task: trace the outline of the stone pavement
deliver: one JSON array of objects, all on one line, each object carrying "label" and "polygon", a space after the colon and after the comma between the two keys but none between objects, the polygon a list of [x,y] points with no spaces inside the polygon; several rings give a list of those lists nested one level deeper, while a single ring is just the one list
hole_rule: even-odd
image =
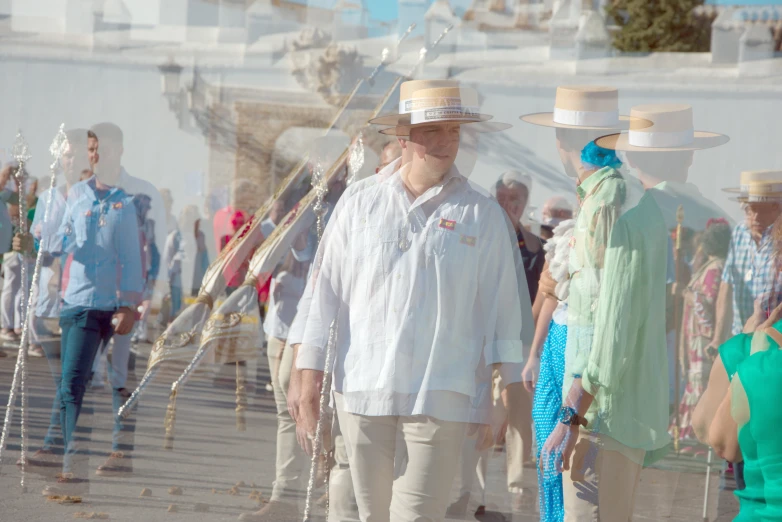
[{"label": "stone pavement", "polygon": [[[22,493],[19,485],[20,471],[14,464],[19,456],[19,407],[0,470],[0,522],[48,522],[72,519],[75,512],[106,512],[114,521],[133,522],[180,521],[235,521],[240,513],[257,509],[255,501],[248,499],[253,483],[267,500],[274,477],[276,423],[273,396],[262,387],[269,379],[264,356],[259,364],[248,362],[250,390],[246,432],[238,432],[235,427],[233,366],[223,367],[224,381],[204,372],[189,381],[178,398],[174,450],[163,450],[163,423],[172,377],[158,378],[147,390],[136,413],[137,421],[133,476],[126,478],[102,478],[94,475],[94,470],[109,454],[112,423],[110,389],[89,389],[87,398],[94,405],[93,426],[90,465],[92,471],[90,492],[82,505],[61,505],[45,501],[40,492],[46,483],[44,477],[27,472],[28,493]],[[705,459],[696,460],[691,457],[669,457],[655,469],[644,469],[634,521],[701,521],[705,479]],[[45,359],[30,359],[30,450],[37,450],[47,427],[52,396],[52,381]],[[499,512],[509,513],[509,500],[503,492],[504,454],[500,452],[490,461],[488,483],[488,508],[499,513],[481,519],[503,521]],[[15,353],[9,350],[9,357],[0,358],[0,415],[4,415],[15,362]],[[713,472],[710,487],[710,520],[715,521],[718,475]],[[513,518],[514,522],[530,522],[538,519],[533,507],[527,515]],[[227,495],[226,491],[239,482],[246,483],[237,496]],[[527,476],[530,490],[535,495],[535,471],[529,468]],[[209,513],[195,512],[195,503],[209,503]],[[183,488],[182,496],[169,496],[168,489],[174,486]],[[260,373],[261,390],[257,395],[254,389],[256,370]],[[152,497],[138,498],[142,488],[151,488]],[[143,354],[139,361],[137,376],[142,376],[145,360]],[[170,504],[177,504],[178,513],[167,513]],[[473,513],[478,504],[471,500],[468,513]],[[150,351],[147,344],[138,347],[142,354]],[[323,520],[322,510],[317,509],[315,520]],[[452,498],[458,497],[458,484],[454,484]]]}]

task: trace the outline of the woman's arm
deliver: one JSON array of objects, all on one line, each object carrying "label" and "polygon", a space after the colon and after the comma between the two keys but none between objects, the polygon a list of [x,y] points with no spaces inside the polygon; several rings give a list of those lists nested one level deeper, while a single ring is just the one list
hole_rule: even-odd
[{"label": "woman's arm", "polygon": [[718,456],[730,462],[741,462],[743,459],[738,441],[738,427],[731,413],[731,393],[727,392],[719,406],[709,429],[709,443],[714,449]]},{"label": "woman's arm", "polygon": [[729,389],[729,380],[724,366],[720,356],[716,357],[709,376],[708,384],[693,413],[692,422],[693,428],[698,439],[705,444],[709,444],[709,434],[710,428],[719,408]]}]

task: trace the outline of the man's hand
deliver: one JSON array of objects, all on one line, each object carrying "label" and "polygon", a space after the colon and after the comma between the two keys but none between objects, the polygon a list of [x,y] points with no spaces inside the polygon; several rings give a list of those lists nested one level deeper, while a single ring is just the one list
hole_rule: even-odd
[{"label": "man's hand", "polygon": [[312,456],[313,448],[313,441],[305,430],[301,424],[296,424],[296,437],[299,444],[302,449],[308,456]]},{"label": "man's hand", "polygon": [[299,418],[297,425],[301,426],[307,436],[314,438],[316,432],[318,419],[319,419],[320,396],[323,377],[323,372],[314,370],[305,369],[301,371],[301,391],[299,405]]},{"label": "man's hand", "polygon": [[540,358],[533,354],[530,354],[523,370],[522,371],[522,380],[524,387],[529,393],[533,393],[538,379],[540,367]]},{"label": "man's hand", "polygon": [[34,250],[34,243],[33,236],[28,233],[18,233],[13,237],[12,244],[12,250],[15,252],[27,255],[31,255]]},{"label": "man's hand", "polygon": [[[301,392],[300,383],[301,372],[296,368],[295,359],[291,370],[289,385],[287,392],[287,405],[288,411],[295,423],[298,423],[299,415],[300,393]],[[290,347],[295,355],[297,353],[299,345],[294,345]]]},{"label": "man's hand", "polygon": [[556,470],[556,473],[561,473],[565,470],[569,470],[571,457],[579,435],[579,426],[569,426],[562,423],[558,422],[556,427],[549,436],[541,451],[540,465],[542,471]]},{"label": "man's hand", "polygon": [[112,323],[114,326],[114,332],[118,335],[126,335],[131,331],[135,322],[135,315],[132,309],[128,307],[120,307],[115,313],[113,317]]}]

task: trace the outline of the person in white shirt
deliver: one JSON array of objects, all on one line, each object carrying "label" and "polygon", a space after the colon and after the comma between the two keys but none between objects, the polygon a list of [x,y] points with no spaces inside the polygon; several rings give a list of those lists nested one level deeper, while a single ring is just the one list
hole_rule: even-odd
[{"label": "person in white shirt", "polygon": [[[308,283],[312,288],[312,301],[296,364],[301,373],[300,425],[308,436],[314,436],[319,415],[320,385],[326,365],[330,325],[335,324],[333,397],[348,456],[360,519],[381,521],[442,520],[459,460],[455,459],[468,432],[480,431],[479,446],[494,440],[487,414],[493,368],[504,372],[505,363],[521,363],[523,342],[533,333],[532,318],[525,278],[512,227],[500,206],[486,192],[472,185],[454,165],[459,151],[462,125],[473,124],[479,129],[495,130],[477,110],[477,93],[452,81],[419,81],[401,86],[402,114],[375,119],[372,123],[394,125],[382,133],[399,136],[402,149],[411,151],[411,161],[401,167],[401,159],[390,164],[377,175],[351,185],[337,204],[315,257],[316,266]],[[402,445],[407,452],[407,467],[395,481],[395,458]]]}]

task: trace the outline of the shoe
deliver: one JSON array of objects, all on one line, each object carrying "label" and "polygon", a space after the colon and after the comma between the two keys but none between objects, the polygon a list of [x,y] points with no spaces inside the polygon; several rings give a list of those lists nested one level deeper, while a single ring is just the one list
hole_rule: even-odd
[{"label": "shoe", "polygon": [[113,452],[105,462],[97,468],[96,475],[106,477],[129,475],[133,473],[132,461],[130,457],[126,457],[124,453],[120,451],[116,452]]},{"label": "shoe", "polygon": [[527,488],[517,493],[511,493],[511,508],[513,514],[527,514],[534,513],[535,511],[537,499]]},{"label": "shoe", "polygon": [[300,518],[298,507],[295,505],[279,501],[271,501],[261,509],[252,513],[244,513],[239,516],[239,521],[244,522],[299,522]]},{"label": "shoe", "polygon": [[486,515],[486,508],[484,505],[480,505],[476,510],[474,516],[477,517],[481,517]]},{"label": "shoe", "polygon": [[15,332],[11,331],[7,331],[3,330],[4,331],[0,331],[0,341],[8,342],[11,343],[19,341],[19,336]]},{"label": "shoe", "polygon": [[61,473],[58,477],[55,484],[46,485],[41,494],[48,497],[55,496],[83,496],[89,492],[89,479],[74,478],[72,473]]},{"label": "shoe", "polygon": [[[27,467],[38,466],[36,467],[62,468],[62,456],[55,454],[52,450],[40,449],[28,457],[27,458]],[[23,462],[22,457],[17,460],[17,466],[22,466]]]},{"label": "shoe", "polygon": [[469,501],[470,497],[470,493],[465,493],[460,496],[458,500],[451,504],[446,511],[446,515],[450,517],[464,517],[466,514]]},{"label": "shoe", "polygon": [[0,349],[0,358],[4,358],[9,356],[8,355],[4,350]]},{"label": "shoe", "polygon": [[46,355],[43,349],[40,345],[32,345],[28,350],[28,356],[32,357],[41,358],[45,357]]},{"label": "shoe", "polygon": [[265,386],[266,391],[272,393],[274,392],[274,388],[272,383],[267,383]]}]

